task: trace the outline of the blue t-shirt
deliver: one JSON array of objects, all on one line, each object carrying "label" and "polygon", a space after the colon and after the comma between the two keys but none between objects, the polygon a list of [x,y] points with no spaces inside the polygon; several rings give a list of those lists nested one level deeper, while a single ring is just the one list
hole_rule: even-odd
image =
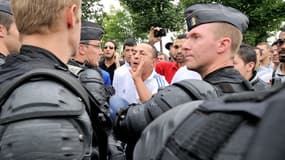
[{"label": "blue t-shirt", "polygon": [[111,86],[111,82],[109,73],[106,71],[102,69],[100,69],[102,77],[103,77],[104,83],[106,86]]}]

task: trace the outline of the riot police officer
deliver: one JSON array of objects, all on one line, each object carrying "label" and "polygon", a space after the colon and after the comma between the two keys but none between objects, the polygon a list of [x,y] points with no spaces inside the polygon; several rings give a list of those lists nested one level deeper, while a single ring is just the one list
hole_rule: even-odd
[{"label": "riot police officer", "polygon": [[[198,4],[189,7],[185,12],[186,21],[188,28],[187,39],[183,46],[184,53],[186,57],[186,66],[190,69],[198,72],[208,84],[192,85],[190,80],[180,82],[164,89],[159,92],[150,100],[142,104],[133,105],[121,111],[117,117],[115,128],[117,136],[128,143],[128,147],[132,147],[136,142],[144,128],[154,119],[168,110],[180,104],[199,99],[206,99],[233,93],[252,90],[252,86],[233,68],[233,62],[232,57],[237,52],[242,41],[242,33],[247,29],[248,23],[248,18],[244,14],[237,10],[230,7],[225,7],[221,5],[207,4]],[[177,89],[177,85],[181,87],[181,90]],[[132,139],[128,137],[134,137]]]},{"label": "riot police officer", "polygon": [[114,89],[112,88],[110,78],[108,72],[103,70],[98,67],[98,64],[102,50],[101,49],[101,40],[104,33],[104,28],[99,25],[95,23],[87,21],[83,21],[82,24],[81,31],[80,42],[77,54],[71,58],[68,64],[69,69],[75,74],[82,83],[99,103],[101,107],[108,109],[108,105],[107,103],[110,96],[114,93]]},{"label": "riot police officer", "polygon": [[2,64],[5,62],[6,56],[7,56],[11,53],[14,53],[19,51],[20,45],[19,37],[19,33],[13,18],[13,15],[10,8],[9,1],[10,0],[1,0],[0,3],[0,25],[2,29],[0,31],[2,36],[0,38],[0,64]]},{"label": "riot police officer", "polygon": [[[68,61],[68,66],[71,72],[75,74],[86,89],[90,92],[100,108],[106,112],[109,112],[109,105],[108,101],[111,95],[113,95],[114,91],[110,80],[109,73],[99,68],[98,64],[102,50],[101,49],[101,40],[103,36],[104,32],[103,27],[96,23],[87,21],[82,21],[81,34],[80,42],[77,54],[71,58],[69,62]],[[123,153],[120,150],[120,146],[121,148],[120,142],[116,141],[110,133],[108,140],[110,141],[109,146],[109,159],[112,159],[114,157],[118,158],[120,156],[124,157]]]},{"label": "riot police officer", "polygon": [[[238,93],[213,100],[189,102],[176,107],[162,115],[150,124],[144,131],[135,148],[134,157],[135,160],[144,159],[162,160],[175,159],[179,160],[190,159],[208,159],[223,160],[221,159],[239,160],[243,159],[250,160],[266,160],[271,159],[278,160],[284,159],[285,142],[284,139],[285,129],[282,124],[284,121],[284,105],[285,83],[263,90],[252,92]],[[285,49],[285,45],[284,41],[278,41],[278,51],[280,55]]]},{"label": "riot police officer", "polygon": [[[69,58],[76,54],[80,38],[81,18],[81,0],[66,1],[50,0],[25,0],[25,2],[17,0],[11,0],[11,4],[16,24],[19,30],[21,36],[22,46],[19,54],[14,54],[7,57],[6,62],[0,67],[1,113],[0,119],[1,141],[0,159],[28,160],[33,159],[59,160],[82,159],[90,159],[93,154],[94,148],[98,148],[100,159],[106,159],[106,148],[107,136],[100,136],[103,132],[99,124],[99,112],[92,112],[94,109],[98,111],[89,95],[76,78],[69,72],[66,64]],[[97,137],[106,143],[105,145],[93,144],[92,140]],[[107,119],[101,114],[104,112],[100,113],[101,119]]]}]

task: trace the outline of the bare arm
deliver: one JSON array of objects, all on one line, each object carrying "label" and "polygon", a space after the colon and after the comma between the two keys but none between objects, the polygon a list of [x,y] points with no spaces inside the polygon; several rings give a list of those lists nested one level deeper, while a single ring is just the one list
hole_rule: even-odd
[{"label": "bare arm", "polygon": [[149,44],[154,45],[155,43],[160,41],[161,39],[161,37],[154,37],[154,30],[159,30],[159,28],[158,27],[154,28],[156,27],[151,27],[149,34],[148,41],[149,39]]}]

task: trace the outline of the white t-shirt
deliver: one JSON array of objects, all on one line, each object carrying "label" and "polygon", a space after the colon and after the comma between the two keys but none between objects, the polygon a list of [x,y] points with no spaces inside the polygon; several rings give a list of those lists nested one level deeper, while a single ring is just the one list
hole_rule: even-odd
[{"label": "white t-shirt", "polygon": [[[138,94],[133,80],[131,74],[129,70],[131,68],[121,68],[121,67],[116,70],[115,71],[113,82],[113,86],[115,90],[115,95],[116,95],[126,100],[129,104],[134,103],[140,103]],[[153,94],[157,93],[158,89],[162,87],[168,86],[168,84],[164,76],[162,76],[158,74],[153,70],[152,74],[144,81],[144,83],[150,92]]]},{"label": "white t-shirt", "polygon": [[263,66],[259,66],[259,68],[257,70],[257,75],[260,79],[269,84],[270,84],[270,80],[272,79],[273,69],[270,64],[268,67]]},{"label": "white t-shirt", "polygon": [[182,66],[184,67],[180,67],[177,71],[173,77],[172,82],[171,80],[171,84],[176,83],[174,82],[178,82],[182,80],[189,79],[193,79],[202,80],[202,79],[199,73],[196,72],[191,70],[187,69],[187,66]]}]

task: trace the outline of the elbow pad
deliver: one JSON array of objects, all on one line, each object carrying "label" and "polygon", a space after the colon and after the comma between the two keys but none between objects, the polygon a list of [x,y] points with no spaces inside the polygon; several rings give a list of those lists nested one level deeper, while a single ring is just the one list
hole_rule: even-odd
[{"label": "elbow pad", "polygon": [[115,132],[119,139],[125,142],[128,142],[130,138],[128,137],[134,137],[135,139],[139,138],[144,128],[156,118],[165,112],[176,106],[195,100],[208,99],[216,98],[218,96],[215,88],[207,82],[199,80],[184,80],[162,89],[149,100],[142,104],[131,105],[126,109],[119,113],[116,120],[115,128]]}]

